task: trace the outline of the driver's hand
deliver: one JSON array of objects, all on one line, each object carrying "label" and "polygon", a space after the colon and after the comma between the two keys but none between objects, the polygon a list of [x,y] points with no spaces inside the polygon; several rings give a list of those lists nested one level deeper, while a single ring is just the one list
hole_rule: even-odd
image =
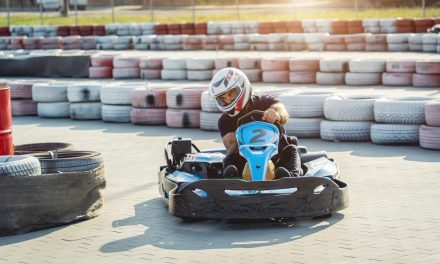
[{"label": "driver's hand", "polygon": [[271,123],[275,123],[277,121],[281,121],[281,116],[273,109],[269,109],[264,112],[262,120]]}]

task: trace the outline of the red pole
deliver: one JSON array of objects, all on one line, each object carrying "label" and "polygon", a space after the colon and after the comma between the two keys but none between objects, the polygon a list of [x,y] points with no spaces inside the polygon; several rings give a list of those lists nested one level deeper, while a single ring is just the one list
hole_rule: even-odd
[{"label": "red pole", "polygon": [[11,111],[10,92],[10,87],[6,86],[0,86],[0,155],[13,155],[14,153],[12,137],[12,115]]}]

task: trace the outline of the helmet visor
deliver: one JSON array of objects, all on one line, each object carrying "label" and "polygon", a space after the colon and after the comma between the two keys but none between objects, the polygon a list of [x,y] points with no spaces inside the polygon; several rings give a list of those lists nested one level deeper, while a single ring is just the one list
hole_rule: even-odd
[{"label": "helmet visor", "polygon": [[239,99],[241,94],[241,92],[242,90],[240,86],[237,86],[219,95],[215,98],[218,104],[221,108],[226,109],[235,105]]}]

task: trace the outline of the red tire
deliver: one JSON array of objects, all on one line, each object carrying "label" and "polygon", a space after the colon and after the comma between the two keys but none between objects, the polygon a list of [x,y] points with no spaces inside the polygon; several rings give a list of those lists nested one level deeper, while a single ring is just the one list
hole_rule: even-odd
[{"label": "red tire", "polygon": [[427,74],[413,74],[413,85],[417,87],[440,87],[440,75],[436,75],[432,74],[431,75]]},{"label": "red tire", "polygon": [[440,127],[440,101],[436,100],[438,101],[433,101],[428,103],[425,108],[425,112],[426,124],[430,126],[439,127]]},{"label": "red tire", "polygon": [[420,74],[440,74],[440,60],[422,60],[416,62],[416,72]]},{"label": "red tire", "polygon": [[90,67],[89,70],[89,78],[111,78],[113,77],[112,73],[113,69],[112,67]]},{"label": "red tire", "polygon": [[263,82],[278,83],[288,83],[289,81],[289,71],[263,71],[262,76],[262,80]]},{"label": "red tire", "polygon": [[32,99],[32,88],[33,84],[32,83],[18,82],[9,82],[8,85],[10,87],[11,99]]},{"label": "red tire", "polygon": [[262,59],[261,62],[261,69],[264,71],[287,71],[289,68],[289,60],[287,59]]},{"label": "red tire", "polygon": [[139,68],[139,60],[138,58],[124,57],[114,57],[113,62],[113,66],[116,68]]},{"label": "red tire", "polygon": [[142,69],[162,69],[162,62],[163,58],[149,58],[145,59],[140,59],[139,63],[139,67]]},{"label": "red tire", "polygon": [[91,65],[94,67],[113,67],[113,60],[114,56],[110,55],[102,55],[98,56],[91,56]]},{"label": "red tire", "polygon": [[419,132],[419,138],[420,146],[423,148],[436,150],[440,150],[440,127],[435,127],[423,125],[421,125]]},{"label": "red tire", "polygon": [[415,72],[415,67],[416,63],[415,60],[387,60],[386,65],[386,70],[387,72],[402,73],[411,73]]},{"label": "red tire", "polygon": [[181,88],[177,88],[169,89],[166,92],[166,100],[168,108],[191,109],[200,109],[201,105],[201,94],[207,89],[204,87],[185,87]]},{"label": "red tire", "polygon": [[412,73],[394,73],[384,72],[382,75],[382,81],[383,85],[390,86],[412,86]]},{"label": "red tire", "polygon": [[347,51],[365,51],[366,44],[364,43],[349,43],[351,44],[347,44]]},{"label": "red tire", "polygon": [[15,116],[36,116],[37,114],[37,103],[32,100],[11,100],[11,105],[12,115]]},{"label": "red tire", "polygon": [[167,109],[165,108],[152,108],[148,109],[140,108],[132,108],[130,115],[131,121],[133,124],[142,125],[162,125],[166,124],[166,113]]},{"label": "red tire", "polygon": [[148,89],[139,88],[132,91],[132,97],[131,102],[133,107],[138,108],[165,108],[167,107],[166,98],[166,93],[167,89],[160,88],[156,88]]},{"label": "red tire", "polygon": [[217,58],[219,59],[215,59],[215,68],[218,69],[222,69],[228,67],[238,68],[238,59],[234,58]]},{"label": "red tire", "polygon": [[314,72],[319,71],[319,66],[320,60],[317,58],[306,58],[304,59],[291,59],[289,62],[289,67],[290,71],[297,72]]},{"label": "red tire", "polygon": [[193,110],[185,109],[172,109],[168,108],[166,111],[166,123],[168,127],[181,128],[199,128],[200,126],[200,110],[192,109]]}]

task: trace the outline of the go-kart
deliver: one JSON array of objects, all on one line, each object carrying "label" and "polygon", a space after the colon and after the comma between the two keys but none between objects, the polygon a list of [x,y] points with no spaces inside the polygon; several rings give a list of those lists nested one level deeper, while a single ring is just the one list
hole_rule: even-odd
[{"label": "go-kart", "polygon": [[223,159],[226,153],[224,148],[201,150],[189,139],[183,138],[178,138],[166,143],[164,152],[167,165],[161,166],[158,176],[159,191],[168,207],[170,214],[185,219],[257,219],[280,218],[315,217],[326,216],[348,207],[349,201],[347,184],[339,180],[338,168],[334,160],[328,157],[326,151],[316,152],[308,152],[305,147],[299,147],[304,176],[275,179],[268,179],[267,172],[270,158],[277,153],[281,126],[259,121],[255,121],[244,123],[244,119],[250,117],[254,119],[255,115],[262,117],[262,111],[253,111],[239,119],[236,134],[240,154],[247,160],[250,171],[250,179],[246,180],[242,178],[223,178]]}]

